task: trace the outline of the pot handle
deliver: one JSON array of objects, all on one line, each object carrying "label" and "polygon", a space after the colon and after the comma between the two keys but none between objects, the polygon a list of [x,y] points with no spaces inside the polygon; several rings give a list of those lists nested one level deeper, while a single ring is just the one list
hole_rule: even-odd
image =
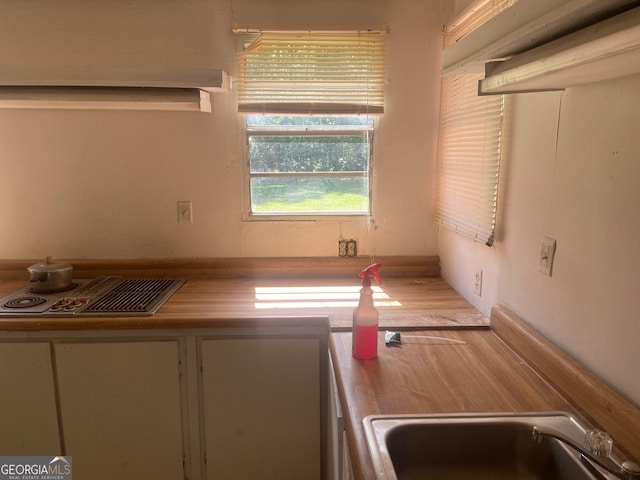
[{"label": "pot handle", "polygon": [[46,281],[48,278],[48,272],[39,272],[31,275],[30,282],[35,282]]}]

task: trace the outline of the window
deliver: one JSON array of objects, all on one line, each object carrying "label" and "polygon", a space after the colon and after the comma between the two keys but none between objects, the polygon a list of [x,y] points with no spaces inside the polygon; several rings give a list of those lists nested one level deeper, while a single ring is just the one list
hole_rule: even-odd
[{"label": "window", "polygon": [[372,153],[373,115],[383,114],[384,99],[384,31],[367,30],[350,32],[262,32],[238,56],[234,86],[238,97],[238,111],[246,115],[250,215],[255,216],[286,215],[366,215],[370,213],[370,179]]},{"label": "window", "polygon": [[438,164],[438,192],[436,220],[440,225],[491,246],[494,240],[498,186],[498,178],[502,149],[504,113],[504,96],[477,96],[477,82],[483,75],[446,76],[443,81]]},{"label": "window", "polygon": [[247,126],[249,168],[250,214],[255,215],[367,215],[370,211],[370,189],[369,182],[373,118],[364,116],[303,116],[247,115]]}]

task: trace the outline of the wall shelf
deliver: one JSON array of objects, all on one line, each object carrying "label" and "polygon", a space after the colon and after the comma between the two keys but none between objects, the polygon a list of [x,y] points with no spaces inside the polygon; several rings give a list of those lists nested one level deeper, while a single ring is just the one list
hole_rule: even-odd
[{"label": "wall shelf", "polygon": [[94,67],[45,66],[41,65],[20,67],[1,65],[0,70],[0,86],[50,86],[115,87],[145,87],[168,88],[194,88],[212,92],[230,92],[230,79],[228,74],[221,69],[151,68],[136,69],[128,68],[119,69]]},{"label": "wall shelf", "polygon": [[479,91],[480,95],[552,90],[560,90],[568,87],[616,78],[640,73],[640,7],[633,9],[595,24],[504,61],[487,63],[485,67],[485,78],[479,82]]},{"label": "wall shelf", "polygon": [[127,110],[211,112],[211,105],[210,92],[196,89],[125,87],[0,87],[0,109],[63,109],[86,110]]},{"label": "wall shelf", "polygon": [[231,89],[230,77],[225,71],[217,69],[143,69],[139,70],[127,69],[119,70],[94,68],[71,68],[35,66],[18,68],[14,67],[0,66],[0,108],[35,108],[80,109],[190,111],[211,112],[210,93],[228,93]]},{"label": "wall shelf", "polygon": [[518,0],[517,2],[453,44],[444,49],[442,75],[452,75],[483,71],[485,62],[501,60],[526,51],[595,23],[602,19],[638,5],[638,0],[568,0],[561,2],[554,0]]}]

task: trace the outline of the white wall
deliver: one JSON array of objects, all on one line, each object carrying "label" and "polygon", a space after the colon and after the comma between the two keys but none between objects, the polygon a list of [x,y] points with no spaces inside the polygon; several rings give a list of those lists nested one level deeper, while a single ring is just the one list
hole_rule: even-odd
[{"label": "white wall", "polygon": [[[232,22],[300,25],[389,24],[386,112],[376,136],[373,227],[365,221],[284,223],[242,221],[244,141],[234,95],[215,95],[212,114],[130,112],[16,111],[0,110],[0,258],[99,258],[335,255],[339,237],[358,238],[362,255],[441,254],[444,278],[487,315],[493,304],[501,301],[640,405],[640,385],[635,367],[640,364],[636,272],[640,271],[640,161],[640,138],[634,128],[640,123],[640,77],[636,77],[554,93],[524,94],[513,98],[514,116],[511,148],[504,168],[500,212],[502,219],[495,248],[488,249],[442,229],[439,238],[432,222],[439,83],[440,31],[450,13],[452,2],[427,0],[386,1],[382,0],[140,0],[135,2],[91,0],[26,1],[0,4],[0,58],[3,63],[48,64],[208,66],[233,71],[237,39],[231,33]],[[541,236],[549,235],[559,241],[552,278],[536,272]],[[193,200],[194,225],[177,224],[177,200]],[[472,294],[474,271],[483,269],[483,296]],[[457,0],[458,11],[469,2]]]},{"label": "white wall", "polygon": [[[640,405],[640,383],[637,368],[640,363],[640,325],[637,305],[640,265],[640,144],[637,126],[640,122],[640,75],[552,93],[521,94],[513,97],[513,129],[502,179],[505,190],[500,202],[502,221],[494,249],[474,244],[443,229],[440,234],[440,250],[444,277],[468,299],[486,314],[497,301],[506,304],[538,330],[558,344],[635,403]],[[555,238],[557,245],[552,278],[537,272],[541,238],[543,234]],[[472,293],[473,272],[477,268],[484,269],[484,292],[480,298]]]},{"label": "white wall", "polygon": [[[235,53],[241,42],[231,32],[233,23],[289,26],[314,25],[389,25],[386,110],[375,136],[373,217],[345,221],[291,222],[243,222],[244,194],[244,136],[234,94],[213,96],[213,114],[188,113],[0,110],[0,219],[0,259],[30,259],[52,255],[59,258],[229,257],[238,256],[334,256],[340,237],[359,239],[359,253],[366,255],[436,255],[438,236],[432,223],[434,166],[439,98],[440,31],[452,8],[447,1],[323,0],[145,0],[135,1],[62,0],[54,2],[3,2],[0,6],[0,63],[23,65],[52,65],[206,67],[221,68],[233,74]],[[194,224],[178,224],[176,201],[192,200]]]}]

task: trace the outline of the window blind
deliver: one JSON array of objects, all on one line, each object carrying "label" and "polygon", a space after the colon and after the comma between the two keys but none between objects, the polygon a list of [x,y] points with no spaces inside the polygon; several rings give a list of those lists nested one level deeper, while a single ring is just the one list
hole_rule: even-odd
[{"label": "window blind", "polygon": [[297,32],[264,32],[237,56],[236,80],[234,84],[239,103],[238,110],[243,113],[304,114],[382,114],[384,105],[385,43],[383,33],[356,32],[350,33],[339,32],[323,33]]},{"label": "window blind", "polygon": [[477,96],[477,84],[482,75],[464,75],[443,78],[443,84],[438,161],[437,169],[438,189],[436,220],[440,225],[492,246],[495,228],[499,169],[502,151],[501,144],[503,130],[504,108],[504,96]]},{"label": "window blind", "polygon": [[445,36],[445,47],[457,42],[458,40],[479,27],[507,8],[515,4],[519,0],[476,0],[457,16],[453,21],[446,25],[444,30]]}]

